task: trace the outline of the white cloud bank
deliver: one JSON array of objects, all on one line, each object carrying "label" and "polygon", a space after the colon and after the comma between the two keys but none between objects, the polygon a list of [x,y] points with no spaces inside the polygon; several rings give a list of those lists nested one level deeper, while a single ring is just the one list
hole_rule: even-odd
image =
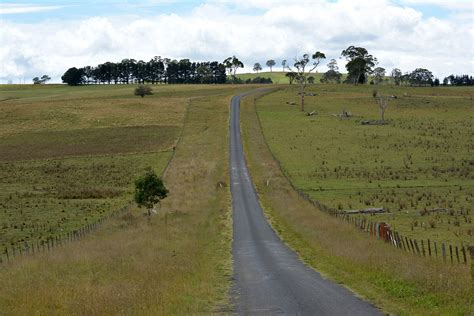
[{"label": "white cloud bank", "polygon": [[39,12],[50,11],[60,9],[65,7],[63,6],[56,6],[34,5],[23,4],[7,3],[1,3],[0,6],[0,15],[15,14],[21,14]]},{"label": "white cloud bank", "polygon": [[[388,1],[350,0],[341,0],[335,3],[320,0],[308,1],[227,0],[204,3],[186,15],[170,14],[144,18],[131,16],[123,17],[93,17],[78,21],[49,21],[33,24],[17,24],[0,20],[0,78],[4,81],[21,77],[27,78],[47,74],[58,79],[70,66],[78,67],[129,58],[148,60],[157,55],[173,58],[190,58],[194,60],[221,60],[234,54],[244,61],[249,72],[256,61],[264,65],[267,59],[276,59],[279,66],[281,59],[291,60],[304,52],[323,51],[328,58],[338,58],[342,50],[350,45],[365,46],[379,61],[379,65],[386,68],[388,72],[396,66],[406,72],[418,67],[428,68],[441,78],[452,73],[461,74],[474,74],[474,26],[472,10],[456,11],[454,6],[448,19],[427,18],[411,7],[395,5]],[[344,60],[339,60],[340,67],[343,71]]]}]

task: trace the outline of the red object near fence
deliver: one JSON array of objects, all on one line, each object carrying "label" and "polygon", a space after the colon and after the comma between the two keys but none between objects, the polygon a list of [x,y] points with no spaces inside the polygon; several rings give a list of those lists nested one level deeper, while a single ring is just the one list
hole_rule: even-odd
[{"label": "red object near fence", "polygon": [[380,239],[382,239],[388,242],[390,242],[390,238],[389,236],[390,230],[390,226],[387,224],[383,222],[381,222],[380,224],[379,222],[379,227]]}]

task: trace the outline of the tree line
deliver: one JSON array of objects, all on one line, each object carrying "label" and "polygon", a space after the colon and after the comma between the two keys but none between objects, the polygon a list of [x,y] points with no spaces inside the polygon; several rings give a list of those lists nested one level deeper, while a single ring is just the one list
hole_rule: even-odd
[{"label": "tree line", "polygon": [[222,63],[216,61],[208,62],[193,62],[188,59],[174,60],[157,56],[147,62],[141,60],[137,61],[133,59],[125,59],[118,63],[108,62],[103,63],[96,66],[88,66],[80,68],[73,67],[68,69],[61,78],[63,82],[70,85],[89,84],[125,84],[136,83],[140,84],[147,83],[158,84],[156,83],[179,84],[218,84],[225,83],[227,79],[227,72],[235,71],[241,65],[235,65],[232,60]]},{"label": "tree line", "polygon": [[[376,67],[378,63],[377,58],[372,55],[363,47],[350,46],[341,52],[341,58],[346,59],[347,63],[345,67],[347,71],[347,75],[343,81],[343,75],[339,70],[336,59],[331,59],[327,65],[328,71],[324,72],[320,81],[323,83],[335,83],[364,84],[376,84],[391,83],[396,85],[425,86],[440,86],[440,80],[434,77],[430,70],[423,68],[417,68],[413,71],[404,73],[398,68],[393,69],[389,75],[384,67]],[[451,75],[443,79],[443,85],[474,85],[474,78],[467,75],[458,76]],[[283,73],[288,68],[286,75],[291,85],[294,82],[299,82],[301,74],[296,71],[292,71],[286,59],[281,61]],[[274,60],[270,58],[266,63],[272,72],[272,67],[276,64]],[[263,69],[260,63],[255,63],[253,69],[257,73]],[[314,76],[307,76],[304,80],[310,83],[314,83]],[[300,62],[296,58],[295,63]]]}]

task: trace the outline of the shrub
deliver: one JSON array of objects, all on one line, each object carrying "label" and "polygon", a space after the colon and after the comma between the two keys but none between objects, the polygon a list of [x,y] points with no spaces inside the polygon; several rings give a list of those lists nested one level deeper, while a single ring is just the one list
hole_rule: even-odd
[{"label": "shrub", "polygon": [[146,95],[152,95],[152,88],[150,86],[140,85],[135,89],[134,94],[137,96],[141,96],[142,98]]}]

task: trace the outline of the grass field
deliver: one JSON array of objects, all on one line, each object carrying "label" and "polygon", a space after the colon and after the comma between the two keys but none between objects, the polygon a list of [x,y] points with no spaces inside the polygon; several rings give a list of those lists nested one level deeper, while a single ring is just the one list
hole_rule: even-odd
[{"label": "grass field", "polygon": [[[88,141],[83,150],[65,151],[66,157],[44,158],[45,150],[35,159],[16,160],[12,154],[2,165],[2,190],[7,189],[11,193],[3,193],[2,219],[9,226],[2,230],[2,238],[8,242],[29,238],[42,238],[55,232],[59,215],[66,218],[60,228],[69,229],[129,201],[134,178],[148,165],[160,173],[172,154],[170,145],[182,133],[164,179],[170,193],[158,215],[147,221],[142,211],[132,206],[123,215],[109,221],[101,229],[78,242],[32,257],[22,257],[7,265],[0,266],[0,310],[8,314],[177,314],[224,312],[228,309],[228,293],[231,271],[231,225],[228,187],[217,185],[228,182],[227,136],[228,106],[231,96],[246,88],[233,86],[187,86],[156,86],[154,96],[141,99],[132,96],[134,86],[46,87],[32,92],[26,88],[16,93],[6,86],[1,94],[21,98],[1,102],[2,117],[11,128],[3,130],[2,137],[17,146],[14,140],[22,139],[21,133],[14,133],[15,126],[22,126],[23,133],[36,134],[35,128],[23,123],[30,112],[21,109],[27,101],[39,114],[45,108],[51,115],[57,106],[59,115],[66,115],[69,102],[76,104],[77,134]],[[48,136],[53,132],[60,139],[75,138],[62,120],[35,120],[31,119],[42,141],[36,146],[49,146]],[[102,135],[113,137],[112,128],[125,139],[120,154],[115,146],[108,146]],[[9,227],[10,223],[34,222],[33,216],[48,229],[38,228],[34,231]],[[120,132],[120,127],[145,138],[138,152],[132,138]],[[68,142],[59,142],[58,148],[63,151]],[[102,145],[109,149],[93,154]],[[148,132],[161,133],[163,136],[151,136]]]},{"label": "grass field", "polygon": [[[317,115],[309,117],[300,112],[296,88],[287,88],[258,100],[257,106],[264,133],[270,147],[294,185],[316,200],[341,211],[379,207],[387,209],[389,213],[368,216],[373,221],[387,222],[398,232],[411,238],[432,240],[466,245],[474,244],[474,225],[472,221],[472,205],[474,197],[473,159],[474,119],[473,89],[453,87],[423,88],[412,88],[383,86],[378,89],[386,95],[396,95],[397,99],[390,100],[386,115],[389,125],[361,125],[361,120],[375,120],[379,118],[378,106],[372,96],[373,86],[318,85],[309,88],[318,95],[306,98],[306,111],[316,111]],[[354,117],[343,120],[336,115],[344,110],[351,112]],[[298,105],[291,106],[292,101]]]},{"label": "grass field", "polygon": [[172,150],[181,130],[188,100],[184,97],[162,97],[158,94],[145,99],[133,97],[133,87],[92,86],[72,88],[58,85],[36,86],[12,86],[0,86],[0,140],[0,247],[21,245],[25,242],[38,242],[66,234],[98,219],[129,203],[135,178],[148,166],[154,165],[158,172],[162,172],[172,154]]},{"label": "grass field", "polygon": [[[247,97],[241,107],[242,133],[247,162],[263,207],[273,227],[287,244],[294,249],[307,264],[321,272],[324,276],[348,287],[356,293],[373,303],[387,314],[402,315],[470,315],[473,311],[472,280],[469,266],[444,264],[441,260],[432,260],[404,252],[376,239],[370,238],[351,225],[344,223],[320,210],[299,195],[290,184],[285,174],[281,171],[279,163],[275,160],[262,134],[253,97]],[[308,126],[310,120],[316,120],[311,124],[322,123],[322,117],[306,117],[285,103],[293,94],[292,90],[283,90],[265,96],[256,100],[260,114],[268,129],[270,121],[274,123],[271,127],[278,126],[279,142],[277,147],[281,149],[283,145],[295,147],[299,141],[288,126],[294,127],[295,121],[300,120],[296,130],[300,138],[304,137],[309,145],[319,138]],[[292,156],[291,163],[303,158],[307,153],[301,149]],[[321,103],[311,104],[320,111]],[[324,132],[334,132],[337,126]],[[305,134],[300,134],[300,128],[305,130]],[[283,160],[284,166],[288,166],[288,161]],[[345,87],[333,87],[339,91]],[[285,134],[292,136],[289,141]],[[277,140],[272,140],[274,147]],[[337,139],[332,142],[337,145]]]}]

